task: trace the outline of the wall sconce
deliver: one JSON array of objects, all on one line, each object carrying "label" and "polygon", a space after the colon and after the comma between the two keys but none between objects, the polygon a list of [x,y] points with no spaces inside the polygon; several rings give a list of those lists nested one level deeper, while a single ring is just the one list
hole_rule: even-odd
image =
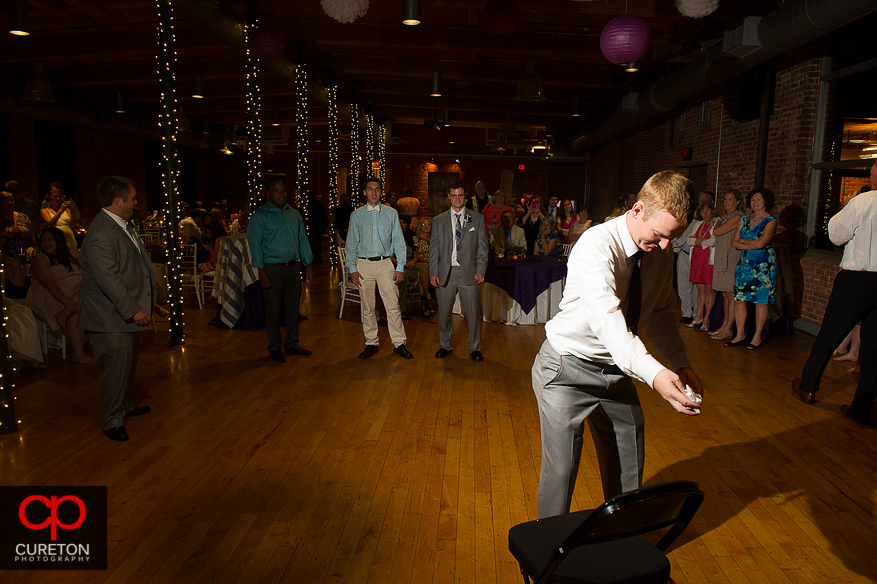
[{"label": "wall sconce", "polygon": [[432,74],[431,91],[430,96],[435,97],[441,97],[441,72],[433,72]]},{"label": "wall sconce", "polygon": [[421,19],[420,4],[419,0],[403,0],[403,24],[411,26],[418,25],[421,23]]}]

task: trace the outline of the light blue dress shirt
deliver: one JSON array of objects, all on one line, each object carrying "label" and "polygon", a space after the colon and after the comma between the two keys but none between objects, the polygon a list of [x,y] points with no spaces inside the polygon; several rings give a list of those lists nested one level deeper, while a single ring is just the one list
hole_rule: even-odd
[{"label": "light blue dress shirt", "polygon": [[350,273],[357,272],[356,264],[357,258],[368,258],[382,256],[388,257],[396,255],[397,260],[396,271],[404,273],[404,265],[407,252],[406,245],[399,221],[397,211],[391,207],[380,204],[374,207],[367,204],[354,211],[351,216],[346,245],[346,263]]}]

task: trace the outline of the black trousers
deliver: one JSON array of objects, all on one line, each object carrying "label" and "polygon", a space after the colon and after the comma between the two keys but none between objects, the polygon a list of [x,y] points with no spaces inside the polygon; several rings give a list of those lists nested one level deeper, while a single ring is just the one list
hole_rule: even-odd
[{"label": "black trousers", "polygon": [[[269,344],[268,348],[269,352],[278,352],[285,348],[289,348],[299,342],[298,334],[299,310],[302,288],[300,262],[291,266],[276,264],[266,264],[266,270],[272,284],[270,288],[264,289],[265,297],[266,326]],[[279,325],[281,309],[284,310],[287,334],[285,342],[282,341]]]},{"label": "black trousers", "polygon": [[861,323],[861,347],[859,357],[861,372],[859,383],[851,406],[859,411],[870,412],[877,397],[877,330],[877,273],[873,272],[842,270],[836,277],[823,320],[823,324],[802,372],[801,389],[806,392],[815,392],[819,390],[821,377],[834,351],[856,324]]}]

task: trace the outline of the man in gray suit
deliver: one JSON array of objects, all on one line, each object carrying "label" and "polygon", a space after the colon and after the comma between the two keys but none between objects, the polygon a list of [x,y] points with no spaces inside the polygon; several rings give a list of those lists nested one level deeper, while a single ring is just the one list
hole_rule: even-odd
[{"label": "man in gray suit", "polygon": [[102,371],[101,394],[105,413],[104,431],[111,440],[122,441],[130,439],[123,425],[125,417],[144,415],[151,410],[148,406],[137,407],[130,395],[139,353],[140,333],[150,321],[157,290],[151,259],[128,221],[136,209],[136,190],[131,180],[117,176],[106,176],[98,184],[98,198],[102,208],[90,225],[83,243],[80,258],[83,274],[79,293],[78,325],[89,331],[96,358]]},{"label": "man in gray suit", "polygon": [[472,360],[478,362],[483,361],[481,350],[481,310],[480,285],[484,280],[488,256],[488,243],[484,217],[465,208],[466,198],[464,184],[456,180],[449,188],[450,209],[434,218],[429,258],[430,282],[436,287],[439,310],[440,346],[435,358],[445,358],[452,353],[451,338],[452,334],[451,317],[455,298],[458,292],[469,325],[469,353]]}]

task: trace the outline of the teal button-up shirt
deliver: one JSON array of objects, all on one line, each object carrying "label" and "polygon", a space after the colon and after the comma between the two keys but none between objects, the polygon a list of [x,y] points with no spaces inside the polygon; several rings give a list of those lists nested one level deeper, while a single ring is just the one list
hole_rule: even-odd
[{"label": "teal button-up shirt", "polygon": [[356,263],[357,258],[365,258],[381,256],[389,257],[394,255],[397,259],[396,271],[404,273],[404,265],[407,252],[406,245],[399,221],[397,211],[391,207],[379,204],[376,210],[368,211],[369,206],[365,205],[356,210],[351,216],[346,245],[346,263],[350,273],[357,272]]},{"label": "teal button-up shirt", "polygon": [[252,268],[264,268],[267,263],[283,263],[300,259],[305,264],[309,264],[314,260],[300,212],[287,205],[280,209],[269,201],[254,213],[250,219],[247,229],[247,238],[250,248]]}]

